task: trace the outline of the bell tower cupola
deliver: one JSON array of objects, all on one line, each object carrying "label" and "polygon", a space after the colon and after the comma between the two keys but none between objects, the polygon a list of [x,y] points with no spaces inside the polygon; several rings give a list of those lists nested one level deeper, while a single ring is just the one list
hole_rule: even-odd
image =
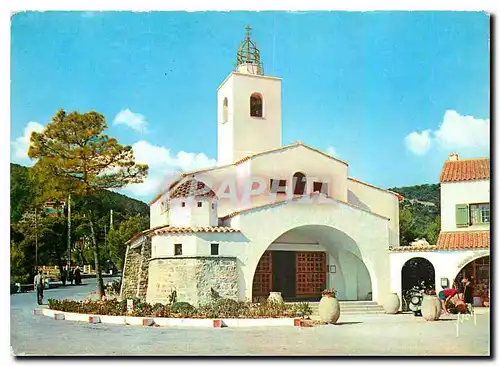
[{"label": "bell tower cupola", "polygon": [[217,159],[219,165],[231,164],[249,155],[281,147],[281,134],[282,130],[281,111],[281,78],[264,75],[264,69],[260,51],[255,41],[251,39],[251,28],[247,25],[245,37],[238,47],[236,55],[236,62],[234,69],[222,83],[217,90],[218,116],[218,155]]},{"label": "bell tower cupola", "polygon": [[245,39],[241,42],[237,52],[237,58],[235,70],[236,72],[257,75],[263,75],[264,73],[263,67],[260,56],[260,52],[255,42],[251,40],[251,28],[248,24],[245,29],[246,29],[246,34]]}]

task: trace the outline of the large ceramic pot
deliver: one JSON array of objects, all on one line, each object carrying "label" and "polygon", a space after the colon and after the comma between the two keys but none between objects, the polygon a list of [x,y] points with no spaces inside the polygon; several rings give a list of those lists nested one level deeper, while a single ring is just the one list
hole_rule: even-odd
[{"label": "large ceramic pot", "polygon": [[439,319],[442,310],[441,303],[440,299],[434,295],[424,295],[423,298],[421,308],[422,317],[428,321],[434,321]]},{"label": "large ceramic pot", "polygon": [[324,295],[320,301],[318,311],[319,309],[319,317],[322,322],[331,323],[336,323],[340,316],[340,308],[338,300],[334,297],[329,295]]},{"label": "large ceramic pot", "polygon": [[268,298],[268,301],[274,301],[280,303],[284,303],[284,301],[281,295],[281,292],[270,292],[270,294]]},{"label": "large ceramic pot", "polygon": [[395,314],[399,311],[400,305],[400,301],[398,295],[395,293],[390,293],[385,299],[383,303],[383,307],[385,312],[388,314]]}]

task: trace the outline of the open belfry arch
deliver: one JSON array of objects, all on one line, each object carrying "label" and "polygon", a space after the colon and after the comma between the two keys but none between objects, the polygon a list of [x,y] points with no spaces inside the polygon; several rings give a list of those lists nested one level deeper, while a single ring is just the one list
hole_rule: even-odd
[{"label": "open belfry arch", "polygon": [[[245,301],[268,296],[270,291],[279,291],[288,300],[315,300],[326,287],[337,288],[339,300],[379,300],[390,292],[390,277],[389,248],[399,246],[399,201],[402,197],[391,191],[348,177],[349,163],[299,141],[286,145],[282,144],[281,78],[265,74],[261,52],[251,33],[251,28],[247,26],[245,35],[236,52],[236,65],[217,89],[217,167],[181,174],[150,202],[151,218],[150,229],[130,241],[128,263],[137,268],[145,268],[138,259],[139,239],[150,246],[147,271],[147,281],[137,282],[139,275],[135,274],[135,284],[123,286],[131,293],[141,294],[148,302],[167,302],[171,291],[175,290],[179,300],[199,304],[210,300],[213,291],[224,297]],[[252,194],[245,195],[245,187],[252,189]]]}]

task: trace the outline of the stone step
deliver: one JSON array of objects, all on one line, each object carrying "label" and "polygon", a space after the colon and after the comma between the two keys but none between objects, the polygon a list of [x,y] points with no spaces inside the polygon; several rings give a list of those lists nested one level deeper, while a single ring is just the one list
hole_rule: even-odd
[{"label": "stone step", "polygon": [[[382,306],[372,301],[340,301],[339,303],[342,314],[371,314],[383,314],[385,313]],[[312,311],[312,315],[319,315],[319,302],[310,302],[309,305]]]}]

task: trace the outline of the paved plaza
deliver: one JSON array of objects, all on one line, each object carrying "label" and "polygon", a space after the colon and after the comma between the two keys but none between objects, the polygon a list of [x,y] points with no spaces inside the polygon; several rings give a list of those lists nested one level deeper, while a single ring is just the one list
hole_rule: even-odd
[{"label": "paved plaza", "polygon": [[[32,311],[36,304],[34,292],[11,295],[11,346],[13,355],[175,355],[192,356],[196,355],[219,356],[227,355],[250,356],[275,355],[279,356],[300,355],[328,356],[353,355],[490,355],[490,318],[488,309],[480,309],[476,313],[476,325],[472,318],[459,323],[459,333],[457,337],[457,316],[447,316],[436,322],[427,322],[410,314],[361,316],[357,315],[341,316],[337,325],[308,328],[281,327],[267,328],[232,328],[214,329],[192,328],[162,328],[98,324],[92,325],[79,322],[57,321],[45,316],[33,316]],[[83,286],[52,289],[45,292],[45,303],[47,298],[67,298],[82,299],[96,288],[95,279],[86,279]]]}]

